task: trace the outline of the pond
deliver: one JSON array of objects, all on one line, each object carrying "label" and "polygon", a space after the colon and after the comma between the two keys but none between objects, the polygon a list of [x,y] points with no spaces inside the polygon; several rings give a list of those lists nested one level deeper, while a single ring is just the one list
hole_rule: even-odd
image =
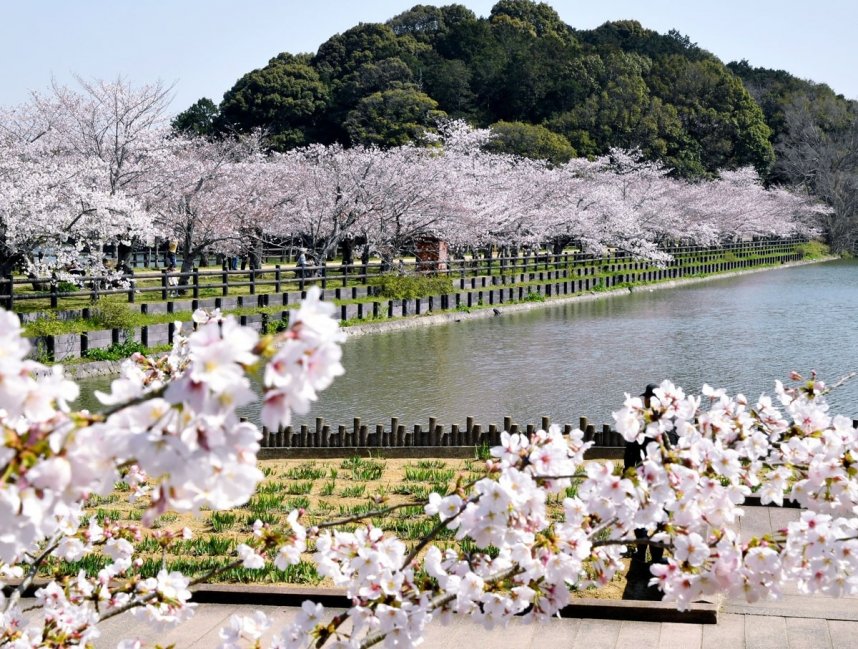
[{"label": "pond", "polygon": [[[597,424],[611,422],[611,412],[621,407],[625,392],[639,394],[647,383],[670,379],[696,394],[705,382],[755,399],[763,392],[772,393],[775,379],[787,380],[791,369],[806,374],[813,368],[829,383],[858,368],[858,261],[837,261],[725,278],[664,290],[638,289],[632,293],[431,327],[357,337],[344,344],[343,362],[347,373],[325,392],[308,417],[296,419],[298,424],[322,415],[330,425],[349,424],[355,416],[367,424],[386,423],[392,415],[409,427],[437,416],[439,424],[462,423],[468,415],[484,426],[510,416],[518,423],[537,423],[544,414],[556,422],[577,424],[580,415]],[[833,412],[858,418],[858,377],[829,395]],[[85,389],[107,385],[105,379],[81,383]]]}]

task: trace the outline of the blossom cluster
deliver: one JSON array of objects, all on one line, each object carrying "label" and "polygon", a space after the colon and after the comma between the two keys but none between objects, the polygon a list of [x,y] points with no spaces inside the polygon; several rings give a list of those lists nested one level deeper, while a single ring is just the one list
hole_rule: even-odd
[{"label": "blossom cluster", "polygon": [[[427,623],[436,618],[446,622],[454,614],[470,616],[490,629],[517,614],[534,621],[553,615],[569,603],[571,591],[605,583],[621,569],[626,547],[645,542],[668,548],[667,559],[651,565],[652,582],[681,610],[707,595],[722,593],[753,600],[778,596],[784,583],[796,584],[801,591],[843,595],[858,591],[858,530],[856,481],[851,470],[858,437],[849,419],[827,415],[826,385],[814,378],[791,390],[778,383],[774,392],[783,412],[765,395],[752,404],[742,394],[732,398],[705,385],[702,396],[691,396],[666,380],[648,401],[629,396],[614,416],[624,439],[641,444],[645,453],[639,466],[625,470],[609,462],[584,462],[584,454],[591,445],[579,430],[564,436],[557,427],[527,435],[504,433],[486,468],[486,477],[429,498],[424,511],[469,544],[470,550],[437,547],[426,540],[413,549],[369,523],[350,533],[302,527],[301,544],[313,538],[318,572],[346,589],[354,604],[346,613],[323,619],[323,607],[306,601],[297,621],[275,636],[272,647],[326,646],[358,648],[382,641],[387,647],[417,646]],[[765,504],[781,505],[788,497],[805,508],[796,521],[764,538],[742,538],[737,527],[745,500],[754,493]],[[562,498],[562,515],[551,517],[545,507],[552,493]],[[636,538],[639,529],[647,530],[647,539]],[[574,483],[575,495],[562,497]]]},{"label": "blossom cluster", "polygon": [[[707,594],[722,593],[753,599],[776,596],[787,582],[803,591],[842,595],[858,591],[858,481],[855,470],[858,436],[849,419],[829,414],[824,382],[795,375],[793,388],[776,383],[774,397],[762,396],[754,402],[705,386],[697,397],[665,380],[648,400],[629,396],[614,415],[618,432],[643,450],[640,464],[627,470],[608,461],[585,461],[590,443],[579,429],[564,435],[557,426],[528,435],[504,433],[478,479],[459,479],[449,492],[431,494],[423,507],[432,531],[412,546],[373,525],[373,511],[338,521],[308,523],[302,510],[291,511],[282,529],[256,522],[252,540],[238,545],[231,565],[253,570],[314,561],[318,574],[345,589],[353,604],[346,612],[329,616],[321,605],[306,601],[293,624],[275,630],[264,613],[233,617],[219,635],[226,649],[272,634],[272,647],[366,647],[382,641],[388,647],[418,646],[428,623],[464,614],[490,628],[518,615],[537,621],[556,614],[569,603],[572,592],[608,582],[621,570],[628,547],[647,542],[667,549],[666,560],[651,565],[651,581],[681,610]],[[101,398],[103,412],[71,412],[77,389],[59,367],[49,369],[27,359],[28,346],[16,317],[0,310],[0,509],[0,581],[16,580],[19,585],[0,598],[0,643],[23,647],[84,645],[98,636],[97,622],[129,610],[157,624],[177,623],[193,613],[192,579],[167,569],[144,579],[134,545],[146,536],[166,548],[189,535],[185,530],[145,532],[140,528],[112,523],[81,525],[83,505],[92,494],[107,494],[119,479],[148,504],[143,526],[166,510],[189,512],[238,506],[250,497],[262,475],[256,465],[259,431],[236,416],[236,408],[255,399],[247,374],[261,371],[263,421],[271,426],[288,423],[291,411],[303,412],[343,369],[340,362],[341,334],[328,306],[313,289],[281,335],[264,337],[219,313],[194,313],[194,331],[179,336],[171,353],[159,359],[133,358]],[[48,559],[76,561],[95,551],[110,559],[100,572],[44,586],[35,594],[43,613],[39,621],[28,620],[19,607],[21,594]],[[744,538],[739,531],[743,503],[753,494],[764,504],[782,505],[789,498],[804,508],[795,522],[762,538]],[[130,638],[122,647],[140,646]]]},{"label": "blossom cluster", "polygon": [[[111,493],[118,480],[127,483],[132,498],[144,497],[147,506],[141,523],[149,526],[163,511],[198,512],[201,508],[224,509],[245,504],[263,475],[255,464],[261,435],[255,424],[240,421],[236,409],[257,399],[247,376],[263,362],[271,359],[274,374],[283,380],[276,386],[283,399],[265,401],[270,416],[288,420],[288,409],[297,403],[290,395],[294,389],[306,400],[316,398],[307,389],[322,390],[341,370],[338,344],[344,337],[314,287],[287,330],[278,336],[264,336],[219,313],[194,313],[194,332],[178,333],[172,352],[158,360],[136,356],[124,363],[109,392],[95,394],[106,408],[101,412],[72,412],[69,404],[79,396],[76,384],[65,378],[61,365],[48,368],[26,358],[30,348],[16,315],[0,310],[0,465],[0,580],[15,579],[20,585],[8,599],[0,594],[0,645],[14,641],[19,646],[41,646],[68,637],[83,645],[98,634],[96,621],[129,609],[159,623],[175,623],[192,613],[188,577],[164,570],[154,577],[143,579],[136,574],[135,543],[143,539],[140,528],[91,521],[82,528],[83,508],[88,498]],[[111,561],[92,578],[83,573],[63,586],[53,582],[36,593],[44,612],[44,625],[26,625],[16,602],[48,558],[75,562],[96,551]],[[190,532],[158,533],[149,534],[165,548]]]}]

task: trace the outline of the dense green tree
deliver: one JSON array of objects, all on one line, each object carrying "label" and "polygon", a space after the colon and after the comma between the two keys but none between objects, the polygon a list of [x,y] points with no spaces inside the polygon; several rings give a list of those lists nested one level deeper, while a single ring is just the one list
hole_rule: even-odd
[{"label": "dense green tree", "polygon": [[[699,146],[701,165],[708,171],[752,165],[764,174],[774,160],[774,152],[769,140],[770,132],[759,105],[752,98],[739,79],[717,60],[709,59],[692,60],[678,55],[670,55],[660,59],[657,65],[652,66],[647,77],[651,91],[665,102],[675,106],[683,127],[689,138]],[[687,141],[679,144],[687,147]]]},{"label": "dense green tree", "polygon": [[678,55],[690,60],[715,59],[712,54],[692,43],[690,39],[675,30],[671,30],[665,35],[645,28],[636,20],[610,21],[593,30],[574,31],[575,38],[600,52],[620,51],[637,53],[655,59],[665,56]]},{"label": "dense green tree", "polygon": [[459,59],[445,59],[434,53],[426,58],[421,76],[425,92],[438,101],[439,105],[452,117],[459,118],[467,118],[474,115],[476,95],[471,88],[472,71],[466,63]]},{"label": "dense green tree", "polygon": [[[837,95],[829,86],[798,78],[783,70],[777,70],[751,66],[747,60],[727,64],[728,68],[741,79],[749,92],[762,109],[767,123],[772,131],[772,141],[777,142],[786,131],[786,111],[798,101],[806,99],[812,103],[821,103],[842,104],[844,110],[850,102],[841,95]],[[821,116],[831,112],[826,109],[817,113]]]},{"label": "dense green tree", "polygon": [[421,45],[412,37],[408,35],[398,36],[389,25],[375,23],[362,23],[357,26],[334,36],[321,45],[311,62],[324,78],[332,83],[355,71],[366,63],[380,61],[385,59],[398,58],[409,63],[416,58],[419,51],[425,47]]},{"label": "dense green tree", "polygon": [[211,99],[203,97],[179,114],[172,120],[171,125],[175,131],[186,135],[201,136],[212,136],[215,131],[215,123],[218,116],[218,108]]},{"label": "dense green tree", "polygon": [[350,113],[364,97],[410,83],[413,75],[412,70],[418,68],[419,54],[430,48],[409,35],[398,36],[389,25],[375,23],[362,23],[341,34],[337,34],[321,45],[311,62],[331,89],[331,102],[325,116],[324,127],[327,138],[346,141],[349,137],[344,124]]},{"label": "dense green tree", "polygon": [[491,129],[493,137],[485,147],[489,151],[500,153],[511,153],[534,159],[546,160],[554,164],[561,164],[576,156],[576,151],[565,137],[543,126],[519,122],[505,122],[501,121],[491,125]]},{"label": "dense green tree", "polygon": [[[482,127],[500,122],[538,124],[564,137],[578,155],[598,156],[613,147],[638,148],[647,158],[660,160],[685,177],[714,175],[720,167],[733,168],[750,164],[763,171],[770,167],[786,100],[794,94],[796,83],[788,78],[772,84],[767,76],[750,94],[742,81],[761,74],[737,63],[732,73],[714,56],[674,29],[662,35],[633,20],[608,22],[593,30],[573,30],[547,3],[528,0],[499,0],[486,18],[479,18],[463,5],[417,5],[382,24],[364,23],[329,38],[312,57],[281,55],[262,70],[245,75],[225,97],[218,123],[242,130],[261,126],[274,134],[279,149],[311,141],[392,143],[431,127],[425,116],[439,110]],[[404,121],[399,129],[393,124],[399,115]],[[777,129],[773,137],[766,120]]]},{"label": "dense green tree", "polygon": [[414,141],[423,141],[427,132],[433,130],[438,119],[445,117],[445,112],[438,110],[438,103],[412,86],[403,86],[374,93],[360,100],[344,122],[344,127],[352,144],[373,145],[385,147],[398,146]]},{"label": "dense green tree", "polygon": [[638,149],[649,158],[664,160],[671,167],[681,169],[683,173],[702,173],[702,168],[672,159],[672,144],[682,141],[684,132],[675,108],[652,95],[644,79],[653,64],[649,58],[638,54],[613,51],[603,56],[592,54],[580,60],[580,64],[570,69],[567,84],[577,99],[564,106],[565,110],[554,115],[545,123],[553,130],[565,135],[580,154],[588,156],[603,154],[613,147]]},{"label": "dense green tree", "polygon": [[[540,122],[553,112],[565,61],[570,59],[577,50],[577,43],[565,33],[560,34],[557,30],[537,27],[525,20],[499,12],[490,19],[492,39],[497,43],[491,54],[497,58],[495,75],[485,79],[481,93],[487,97],[489,108],[493,117],[507,120]],[[523,3],[515,2],[516,6]]]},{"label": "dense green tree", "polygon": [[411,9],[396,16],[385,23],[398,35],[410,35],[418,40],[435,46],[439,38],[448,33],[449,29],[465,22],[472,22],[477,20],[476,15],[469,9],[462,5],[454,4],[440,7],[429,5],[416,5]]},{"label": "dense green tree", "polygon": [[538,3],[527,0],[500,0],[493,7],[490,14],[490,21],[498,23],[505,19],[519,27],[524,28],[537,38],[547,38],[565,44],[572,44],[574,40],[571,28],[563,22],[555,10],[549,5],[545,3]]},{"label": "dense green tree", "polygon": [[308,56],[294,56],[285,52],[271,60],[267,66],[244,75],[225,95],[220,107],[220,128],[245,132],[255,128],[266,130],[273,148],[283,150],[302,145],[314,140],[318,134],[316,126],[329,101],[329,91],[317,72],[310,64]]},{"label": "dense green tree", "polygon": [[336,82],[337,90],[337,101],[344,110],[353,108],[361,99],[374,93],[405,86],[413,85],[413,72],[398,56],[385,59],[364,63],[352,72],[342,77]]}]

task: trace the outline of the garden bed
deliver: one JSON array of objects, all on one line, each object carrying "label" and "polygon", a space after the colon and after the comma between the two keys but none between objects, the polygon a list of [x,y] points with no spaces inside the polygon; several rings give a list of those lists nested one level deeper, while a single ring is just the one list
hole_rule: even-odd
[{"label": "garden bed", "polygon": [[[165,561],[168,570],[179,570],[192,577],[229,563],[235,547],[252,539],[252,524],[257,520],[277,526],[283,524],[291,509],[304,509],[302,521],[305,525],[344,518],[397,505],[413,504],[384,515],[372,516],[373,523],[412,546],[429,533],[437,521],[424,515],[422,503],[432,491],[449,493],[459,475],[466,482],[484,477],[485,462],[477,459],[395,459],[354,457],[319,461],[301,460],[268,460],[260,462],[265,478],[247,505],[233,510],[217,512],[205,511],[199,515],[167,513],[155,520],[154,529],[177,530],[187,526],[193,533],[193,539],[178,542],[163,555],[150,531],[144,530],[144,539],[138,547],[143,562],[138,572],[144,576],[155,575]],[[230,569],[217,578],[222,583],[284,584],[329,587],[334,585],[320,578],[308,555],[302,562],[281,572],[269,564],[264,570]],[[86,516],[134,524],[141,519],[147,503],[143,500],[129,504],[125,490],[120,489],[108,496],[91,498],[86,509]],[[94,574],[110,561],[97,553],[77,562],[52,562],[47,568],[56,575],[74,575],[81,569]],[[621,576],[600,589],[584,591],[575,595],[607,599],[620,599],[625,583]],[[564,493],[548,496],[549,514],[558,517],[562,514],[562,499],[575,493],[574,485]],[[474,550],[472,543],[455,541],[452,531],[445,531],[438,537],[437,544],[443,547],[454,546]],[[349,523],[340,529],[354,529],[359,523]]]}]

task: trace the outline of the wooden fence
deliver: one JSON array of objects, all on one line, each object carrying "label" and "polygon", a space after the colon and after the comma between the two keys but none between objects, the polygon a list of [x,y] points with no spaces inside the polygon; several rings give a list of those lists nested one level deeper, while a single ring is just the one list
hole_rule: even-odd
[{"label": "wooden fence", "polygon": [[[501,444],[501,432],[533,434],[537,429],[547,430],[551,424],[550,418],[543,416],[538,424],[532,423],[520,425],[510,417],[504,417],[502,425],[492,424],[485,426],[475,423],[473,417],[467,417],[464,425],[453,424],[446,426],[440,423],[438,418],[430,417],[427,425],[415,424],[410,427],[399,423],[399,418],[391,418],[389,425],[381,424],[369,425],[362,423],[361,418],[354,418],[351,425],[328,425],[322,417],[316,417],[314,426],[304,425],[271,431],[263,427],[261,444],[263,448],[385,448],[418,447],[472,447],[484,445],[495,446]],[[594,441],[596,446],[620,448],[624,446],[624,439],[606,423],[598,428],[585,417],[581,417],[576,428],[584,432],[584,441]],[[562,433],[568,436],[576,427],[571,424],[560,425]]]},{"label": "wooden fence", "polygon": [[[337,301],[339,320],[357,322],[371,319],[404,317],[457,309],[509,304],[625,287],[631,288],[639,284],[750,268],[793,261],[801,258],[801,254],[793,250],[778,252],[767,248],[765,253],[746,259],[726,259],[705,263],[698,258],[685,266],[655,269],[642,262],[620,261],[600,266],[582,266],[556,271],[542,271],[513,275],[497,275],[454,279],[449,292],[415,298],[397,299],[375,296],[375,287],[354,285],[321,290],[322,299]],[[265,332],[274,320],[288,320],[289,308],[306,296],[303,291],[209,298],[144,302],[139,305],[141,314],[158,316],[140,327],[105,329],[87,329],[79,333],[46,335],[31,339],[37,357],[60,361],[88,355],[91,349],[102,348],[128,340],[135,340],[147,347],[173,344],[176,328],[172,318],[158,323],[167,314],[193,312],[196,308],[257,311],[238,315],[241,324]],[[78,310],[55,311],[50,314],[59,318],[89,320],[92,313],[88,305]],[[44,312],[33,311],[19,315],[24,323],[34,322],[45,316]]]},{"label": "wooden fence", "polygon": [[[168,301],[172,296],[185,295],[197,300],[202,294],[227,296],[238,291],[253,295],[260,293],[281,293],[290,289],[304,291],[309,285],[330,286],[367,285],[382,273],[439,275],[454,278],[473,278],[557,271],[589,267],[615,272],[620,267],[633,271],[655,267],[651,262],[620,253],[602,257],[582,253],[526,254],[507,257],[480,257],[469,259],[453,259],[442,262],[413,262],[396,264],[394,268],[381,263],[359,264],[326,264],[301,268],[276,264],[272,267],[242,270],[202,270],[195,268],[187,272],[156,272],[134,273],[110,277],[81,277],[81,290],[64,292],[56,276],[47,278],[0,278],[0,305],[14,311],[19,301],[42,300],[52,309],[62,308],[63,304],[85,298],[92,302],[109,295],[124,295],[129,303],[140,301]],[[669,269],[687,266],[691,262],[702,266],[731,254],[738,260],[763,254],[788,253],[805,240],[797,239],[742,242],[715,247],[673,247],[664,249],[675,258],[664,267]],[[28,285],[42,290],[22,291],[15,288]]]}]

